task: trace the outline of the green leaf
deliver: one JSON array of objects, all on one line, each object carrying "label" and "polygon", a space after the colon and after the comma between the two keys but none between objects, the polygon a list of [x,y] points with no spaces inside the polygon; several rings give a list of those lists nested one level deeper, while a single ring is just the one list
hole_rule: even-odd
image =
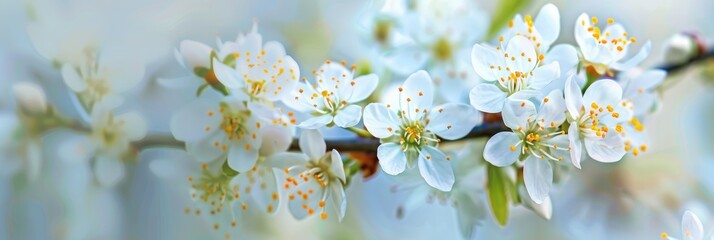
[{"label": "green leaf", "polygon": [[227,54],[222,61],[222,63],[233,68],[235,68],[235,64],[236,58],[234,54]]},{"label": "green leaf", "polygon": [[491,25],[489,27],[487,39],[493,39],[508,22],[513,19],[514,16],[525,7],[530,4],[531,0],[502,0],[498,6],[492,17]]},{"label": "green leaf", "polygon": [[199,66],[196,67],[195,66],[193,70],[196,75],[202,78],[203,78],[211,72],[211,70],[212,69],[200,66]]},{"label": "green leaf", "polygon": [[198,98],[202,93],[209,85],[206,83],[202,84],[197,90],[196,95]]},{"label": "green leaf", "polygon": [[499,224],[499,225],[504,226],[507,224],[508,220],[510,202],[509,201],[509,196],[506,183],[507,179],[499,168],[490,164],[487,164],[487,172],[488,178],[487,182],[488,192],[489,205],[494,216]]},{"label": "green leaf", "polygon": [[240,173],[236,171],[229,166],[227,161],[226,160],[222,166],[222,171],[223,175],[230,177],[236,176]]}]

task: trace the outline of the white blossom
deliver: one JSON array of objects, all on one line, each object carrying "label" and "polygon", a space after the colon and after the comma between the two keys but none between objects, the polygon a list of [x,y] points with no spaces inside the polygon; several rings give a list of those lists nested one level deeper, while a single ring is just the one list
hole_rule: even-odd
[{"label": "white blossom", "polygon": [[346,178],[341,155],[334,149],[327,153],[325,142],[318,130],[303,130],[298,143],[303,153],[295,153],[287,152],[274,154],[266,160],[268,165],[283,170],[287,176],[284,182],[284,189],[288,191],[288,206],[291,213],[296,219],[303,219],[319,212],[320,219],[326,220],[330,215],[336,216],[339,221],[343,219],[346,209],[346,199],[344,189]]},{"label": "white blossom", "polygon": [[523,166],[523,176],[527,192],[536,204],[541,204],[546,200],[553,181],[553,169],[550,161],[558,162],[568,158],[569,143],[564,131],[559,128],[566,119],[564,102],[562,92],[555,90],[542,99],[539,109],[529,100],[508,100],[502,114],[505,125],[510,128],[513,132],[500,132],[489,139],[484,150],[484,159],[494,165],[500,167],[509,166],[516,162]]},{"label": "white blossom", "polygon": [[501,112],[507,99],[526,99],[539,96],[540,90],[552,81],[560,77],[559,63],[555,62],[545,65],[539,65],[544,59],[544,55],[537,53],[536,48],[528,38],[521,36],[514,36],[508,43],[505,48],[498,47],[494,48],[483,44],[474,45],[471,56],[474,70],[486,81],[475,86],[470,93],[470,103],[477,109],[484,112],[494,113]]},{"label": "white blossom", "polygon": [[594,160],[602,162],[615,162],[620,160],[625,153],[625,142],[619,133],[624,131],[620,123],[632,118],[632,112],[628,103],[622,100],[622,90],[618,84],[612,80],[606,79],[598,80],[589,87],[583,95],[575,79],[577,75],[566,80],[565,99],[568,111],[568,120],[570,124],[568,131],[571,147],[571,158],[573,165],[578,168],[586,153]]},{"label": "white blossom", "polygon": [[297,126],[308,129],[316,129],[324,126],[333,124],[343,128],[352,127],[359,123],[362,112],[362,107],[356,104],[368,98],[376,88],[379,81],[377,76],[373,74],[353,78],[354,71],[349,71],[342,65],[328,61],[315,72],[316,76],[315,85],[308,82],[300,82],[292,94],[295,97],[285,103],[296,109],[309,113],[313,116],[305,120]]},{"label": "white blossom", "polygon": [[371,103],[365,108],[364,119],[364,124],[368,131],[374,136],[381,139],[382,143],[377,150],[380,165],[385,172],[391,175],[396,175],[404,171],[408,165],[412,167],[417,164],[421,175],[429,185],[443,191],[449,191],[454,183],[454,175],[449,163],[450,158],[438,149],[439,137],[451,140],[463,137],[475,126],[482,121],[478,112],[468,105],[457,103],[449,103],[431,108],[434,97],[434,91],[430,76],[425,71],[418,71],[408,77],[398,92],[400,101],[398,106],[394,106],[377,103]]}]

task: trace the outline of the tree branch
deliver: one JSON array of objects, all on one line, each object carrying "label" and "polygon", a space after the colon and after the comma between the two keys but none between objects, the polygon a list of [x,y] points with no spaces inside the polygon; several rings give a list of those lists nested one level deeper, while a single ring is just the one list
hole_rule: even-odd
[{"label": "tree branch", "polygon": [[[380,144],[380,140],[375,138],[359,137],[354,138],[326,140],[327,149],[336,149],[342,152],[354,152],[375,153]],[[169,134],[158,133],[160,134],[150,134],[142,140],[135,142],[134,145],[140,149],[159,147],[167,147],[183,149],[186,145],[182,142],[177,140]],[[472,129],[466,136],[458,140],[445,140],[441,142],[451,142],[483,137],[489,137],[494,135],[499,132],[508,130],[499,119],[498,121],[490,121],[486,119],[485,123]],[[709,59],[714,59],[714,49],[703,51],[688,60],[681,63],[673,64],[663,64],[655,68],[664,70],[670,74],[674,74],[700,62]],[[298,141],[294,140],[290,146],[290,151],[299,151]]]}]

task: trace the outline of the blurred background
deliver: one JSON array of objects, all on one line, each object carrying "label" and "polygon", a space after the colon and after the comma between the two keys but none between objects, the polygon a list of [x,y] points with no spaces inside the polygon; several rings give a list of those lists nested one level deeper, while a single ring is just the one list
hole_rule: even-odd
[{"label": "blurred background", "polygon": [[[123,58],[146,64],[145,74],[140,84],[127,92],[121,110],[137,110],[147,119],[150,132],[169,132],[170,114],[194,98],[195,87],[182,87],[171,81],[186,74],[173,55],[181,40],[190,39],[214,46],[215,38],[233,39],[241,32],[247,32],[256,20],[265,41],[275,40],[284,44],[289,54],[295,58],[304,73],[319,67],[325,59],[345,60],[354,63],[370,58],[370,47],[362,21],[380,4],[362,0],[246,1],[210,0],[144,1],[0,0],[0,112],[13,115],[18,107],[11,88],[15,82],[24,81],[38,83],[46,93],[48,101],[64,115],[73,118],[84,118],[76,109],[56,63],[57,59],[66,59],[86,45],[99,44],[116,48]],[[650,144],[647,152],[610,165],[590,161],[552,191],[553,217],[546,221],[522,207],[514,208],[507,227],[500,227],[489,213],[471,237],[478,239],[657,239],[663,231],[678,236],[682,211],[689,209],[701,217],[705,230],[714,229],[714,129],[714,69],[714,62],[708,62],[671,76],[662,95],[662,105],[647,121]],[[150,170],[151,162],[158,158],[187,159],[187,155],[177,150],[150,149],[141,153],[138,161],[129,165],[125,178],[114,188],[97,187],[87,162],[58,161],[58,144],[75,132],[58,129],[41,137],[39,162],[13,163],[0,160],[0,239],[219,239],[224,236],[212,234],[212,225],[199,217],[184,214],[184,209],[193,205],[184,186],[158,177]],[[348,189],[348,211],[342,223],[312,219],[296,222],[286,210],[272,217],[256,214],[243,238],[356,239],[453,239],[461,237],[453,208],[435,202],[423,205],[400,219],[395,211],[405,200],[406,194],[391,190],[395,183],[379,171],[374,176],[364,179],[356,177]],[[561,14],[561,33],[557,42],[574,44],[573,27],[576,19],[583,11],[603,19],[611,17],[624,24],[632,35],[653,41],[653,50],[643,66],[653,67],[663,62],[662,49],[668,38],[679,32],[698,33],[710,47],[714,38],[714,0],[655,0],[547,1],[533,0],[520,12],[535,15],[543,4],[550,2],[558,6]],[[473,1],[485,13],[493,13],[500,1]],[[0,150],[0,158],[28,144],[17,142]],[[37,173],[25,172],[28,164],[42,164]]]}]

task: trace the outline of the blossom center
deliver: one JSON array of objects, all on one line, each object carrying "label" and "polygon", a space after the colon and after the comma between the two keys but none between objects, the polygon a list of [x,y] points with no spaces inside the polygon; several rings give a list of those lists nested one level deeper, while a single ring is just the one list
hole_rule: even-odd
[{"label": "blossom center", "polygon": [[[608,135],[609,129],[606,125],[601,122],[602,118],[609,116],[613,118],[619,118],[619,114],[610,104],[604,107],[600,106],[595,102],[591,102],[590,109],[586,111],[585,107],[581,107],[581,117],[577,122],[579,127],[580,133],[586,136],[592,136],[604,138]],[[622,132],[622,127],[616,127],[616,132]]]},{"label": "blossom center", "polygon": [[452,58],[453,54],[453,47],[452,45],[447,38],[443,37],[440,37],[434,44],[432,48],[432,52],[434,57],[439,60],[444,61],[450,60]]},{"label": "blossom center", "polygon": [[530,121],[529,119],[527,129],[519,128],[514,130],[521,140],[514,145],[509,147],[511,151],[517,151],[520,145],[520,155],[531,155],[541,159],[546,158],[558,161],[564,159],[553,154],[554,151],[559,150],[569,150],[568,146],[559,146],[556,144],[549,143],[547,140],[559,135],[564,134],[566,132],[557,130],[556,126],[552,126],[548,128],[540,125],[535,121]]},{"label": "blossom center", "polygon": [[391,21],[385,20],[378,20],[375,24],[373,35],[375,39],[375,40],[381,44],[386,44],[388,41],[391,34],[392,25],[393,25]]},{"label": "blossom center", "polygon": [[[632,37],[628,38],[628,33],[623,31],[620,36],[616,36],[612,35],[609,31],[602,33],[601,29],[595,25],[599,22],[597,17],[593,17],[589,21],[590,25],[587,29],[587,31],[590,35],[591,38],[595,39],[598,44],[606,46],[610,51],[615,51],[620,52],[624,51],[627,46],[632,43],[636,42],[636,38]],[[614,24],[614,20],[612,18],[608,18],[607,22],[609,25]],[[586,21],[581,19],[581,26],[584,27],[586,26]]]}]

